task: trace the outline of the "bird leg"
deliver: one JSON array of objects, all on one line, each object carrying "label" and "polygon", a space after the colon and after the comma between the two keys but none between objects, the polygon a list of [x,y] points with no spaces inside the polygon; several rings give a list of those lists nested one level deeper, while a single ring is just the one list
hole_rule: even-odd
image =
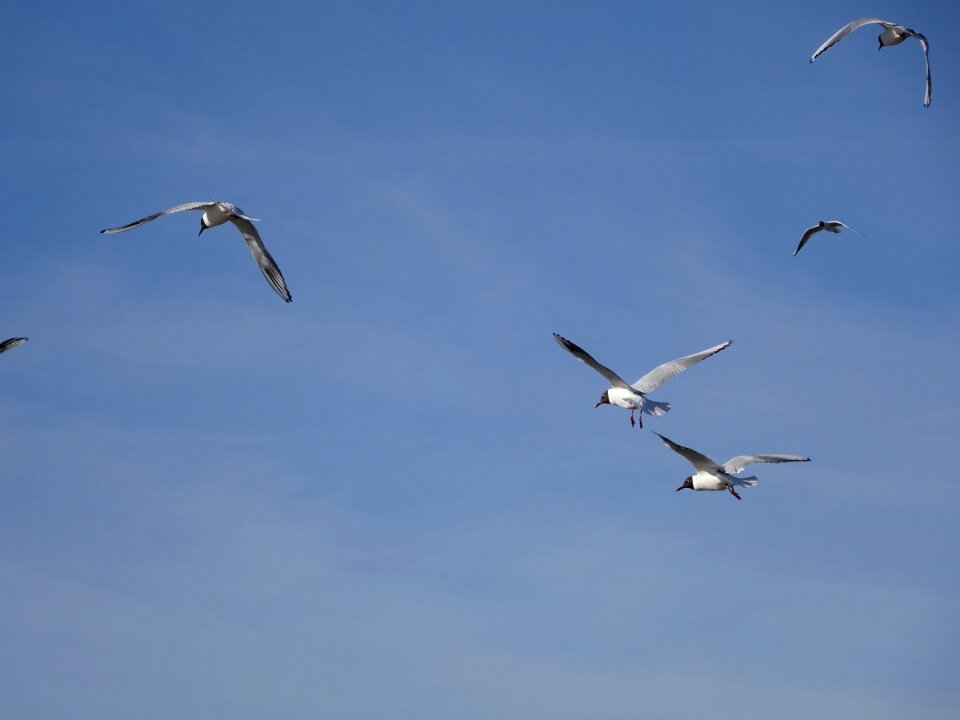
[{"label": "bird leg", "polygon": [[636,422],[634,416],[635,408],[631,408],[630,422],[632,427],[636,427]]},{"label": "bird leg", "polygon": [[739,500],[743,499],[741,497],[734,488],[735,487],[732,486],[728,487],[729,492],[737,499]]}]

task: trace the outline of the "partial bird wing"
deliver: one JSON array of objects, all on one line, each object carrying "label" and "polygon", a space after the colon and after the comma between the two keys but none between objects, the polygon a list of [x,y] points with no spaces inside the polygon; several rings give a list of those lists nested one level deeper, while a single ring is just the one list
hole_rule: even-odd
[{"label": "partial bird wing", "polygon": [[890,22],[875,18],[861,18],[851,22],[844,26],[822,44],[813,54],[810,58],[811,63],[822,53],[837,43],[849,34],[864,25],[880,23],[885,26],[896,25]]},{"label": "partial bird wing", "polygon": [[714,472],[721,468],[717,463],[708,457],[696,451],[678,444],[657,432],[653,431],[667,446],[685,458],[699,471]]},{"label": "partial bird wing", "polygon": [[0,353],[5,352],[26,342],[29,339],[25,337],[13,337],[0,342]]},{"label": "partial bird wing", "polygon": [[749,465],[755,463],[809,462],[811,458],[794,455],[785,455],[775,454],[773,455],[744,455],[736,456],[730,459],[723,464],[722,469],[725,473],[734,474],[741,472]]},{"label": "partial bird wing", "polygon": [[863,233],[862,233],[843,222],[838,220],[832,220],[831,222],[846,228],[854,232],[863,236]]},{"label": "partial bird wing", "polygon": [[798,245],[793,254],[794,257],[804,246],[812,236],[823,229],[820,225],[816,225],[809,228],[805,231]]},{"label": "partial bird wing", "polygon": [[255,227],[246,217],[234,216],[230,221],[236,226],[243,236],[253,256],[264,276],[279,296],[287,302],[292,302],[292,298],[281,272],[275,261],[265,247]]},{"label": "partial bird wing", "polygon": [[256,222],[260,222],[260,219],[246,215],[241,209],[232,203],[221,201],[219,204],[230,214],[233,216]]},{"label": "partial bird wing", "polygon": [[918,39],[924,52],[926,71],[925,94],[923,104],[924,107],[929,107],[932,96],[932,82],[929,61],[929,47],[928,42],[924,35],[905,27],[906,32],[912,36]]},{"label": "partial bird wing", "polygon": [[627,389],[631,389],[629,385],[616,373],[597,361],[588,353],[579,346],[556,333],[552,333],[558,344],[579,360],[595,370],[599,373],[609,382],[611,386]]},{"label": "partial bird wing", "polygon": [[717,353],[729,346],[733,341],[727,341],[702,351],[666,362],[643,376],[633,384],[632,388],[643,393],[649,393],[688,368]]},{"label": "partial bird wing", "polygon": [[156,213],[119,227],[101,230],[101,234],[112,234],[121,232],[138,227],[141,225],[154,220],[162,216],[188,210],[205,209],[216,204],[216,202],[208,201],[181,204]]}]

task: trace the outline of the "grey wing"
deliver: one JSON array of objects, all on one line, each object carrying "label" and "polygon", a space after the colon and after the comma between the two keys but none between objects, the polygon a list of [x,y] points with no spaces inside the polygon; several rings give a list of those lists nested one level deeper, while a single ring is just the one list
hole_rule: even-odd
[{"label": "grey wing", "polygon": [[243,236],[253,257],[264,276],[279,296],[287,302],[292,302],[292,298],[281,272],[275,261],[265,247],[256,229],[246,217],[231,217],[231,222],[236,226]]},{"label": "grey wing", "polygon": [[793,254],[794,257],[804,246],[810,238],[813,235],[823,229],[821,226],[817,225],[807,229],[804,233],[798,245]]},{"label": "grey wing", "polygon": [[925,94],[923,104],[924,107],[929,107],[932,96],[932,82],[929,61],[929,47],[928,42],[924,35],[907,28],[906,31],[912,36],[918,39],[924,52],[926,71]]},{"label": "grey wing", "polygon": [[833,220],[833,222],[854,232],[863,236],[863,233],[862,233],[843,222],[838,220]]},{"label": "grey wing", "polygon": [[758,463],[808,462],[811,458],[794,455],[785,455],[775,454],[773,455],[744,455],[736,456],[730,459],[723,464],[722,469],[725,473],[735,474],[742,471],[751,464]]},{"label": "grey wing", "polygon": [[13,337],[0,342],[0,353],[5,352],[26,342],[29,339],[25,337]]},{"label": "grey wing", "polygon": [[861,18],[851,22],[844,26],[822,44],[813,54],[810,58],[811,63],[822,53],[837,43],[850,33],[864,25],[878,23],[886,26],[895,24],[875,18]]},{"label": "grey wing", "polygon": [[644,375],[632,385],[633,389],[637,390],[643,393],[649,393],[670,379],[692,366],[728,347],[733,341],[727,341],[702,351],[666,362]]},{"label": "grey wing", "polygon": [[101,234],[112,234],[121,232],[135,228],[146,223],[154,220],[162,216],[188,210],[205,209],[217,203],[208,201],[200,202],[184,203],[153,214],[119,227],[101,230]]},{"label": "grey wing", "polygon": [[631,389],[629,385],[617,374],[597,361],[588,353],[579,346],[556,333],[552,333],[558,344],[579,360],[595,370],[599,373],[614,387],[619,387],[627,389]]},{"label": "grey wing", "polygon": [[720,467],[717,463],[708,457],[696,451],[678,444],[657,432],[653,431],[666,445],[689,461],[693,465],[695,469],[711,472],[717,471]]}]

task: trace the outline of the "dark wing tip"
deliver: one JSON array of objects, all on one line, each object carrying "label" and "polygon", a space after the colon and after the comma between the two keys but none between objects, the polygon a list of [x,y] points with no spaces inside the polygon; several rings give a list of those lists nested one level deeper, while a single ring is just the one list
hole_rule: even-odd
[{"label": "dark wing tip", "polygon": [[566,350],[580,359],[582,355],[593,358],[584,350],[582,348],[571,341],[556,333],[553,334],[558,343]]}]

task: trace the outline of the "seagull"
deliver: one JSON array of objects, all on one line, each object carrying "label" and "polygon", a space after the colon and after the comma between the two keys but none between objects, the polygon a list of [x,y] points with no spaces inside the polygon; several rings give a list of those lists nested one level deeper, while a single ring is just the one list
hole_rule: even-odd
[{"label": "seagull", "polygon": [[29,339],[25,337],[13,337],[0,342],[0,353],[3,353],[26,342]]},{"label": "seagull", "polygon": [[822,231],[827,231],[832,233],[839,234],[841,227],[846,228],[862,236],[863,234],[846,224],[838,220],[829,220],[827,221],[821,221],[816,225],[806,229],[798,245],[793,254],[794,257],[804,246],[813,235]]},{"label": "seagull", "polygon": [[200,221],[200,234],[207,229],[230,221],[235,225],[244,238],[253,256],[264,276],[279,296],[287,302],[292,302],[292,298],[279,268],[266,248],[252,222],[259,219],[250,217],[232,203],[219,201],[187,203],[175,206],[119,227],[101,230],[100,233],[113,234],[132,229],[163,216],[188,210],[202,210],[203,214]]},{"label": "seagull", "polygon": [[661,416],[670,410],[670,403],[650,400],[645,396],[664,383],[690,367],[728,347],[732,341],[728,341],[697,353],[672,360],[657,367],[631,385],[627,383],[617,374],[597,361],[587,352],[569,340],[556,333],[552,333],[557,343],[579,360],[597,371],[610,383],[611,387],[603,393],[594,408],[604,404],[610,404],[631,410],[630,420],[631,426],[636,426],[634,413],[640,410],[639,424],[642,429],[642,414]]},{"label": "seagull", "polygon": [[735,477],[735,474],[740,472],[753,463],[809,462],[811,458],[795,455],[742,455],[736,456],[720,464],[694,450],[677,444],[661,434],[653,432],[669,447],[689,461],[697,471],[695,475],[687,477],[677,491],[684,489],[692,489],[700,491],[717,491],[728,490],[737,500],[742,499],[734,487],[754,487],[758,481],[757,476]]},{"label": "seagull", "polygon": [[875,18],[861,18],[847,24],[824,42],[814,53],[810,58],[810,64],[821,54],[844,38],[849,34],[862,26],[870,24],[881,24],[884,28],[883,32],[878,36],[878,50],[885,46],[894,46],[904,41],[909,37],[914,37],[919,41],[924,53],[926,69],[926,79],[923,106],[928,107],[931,101],[932,89],[932,83],[929,62],[929,47],[927,39],[922,34],[898,24]]}]

